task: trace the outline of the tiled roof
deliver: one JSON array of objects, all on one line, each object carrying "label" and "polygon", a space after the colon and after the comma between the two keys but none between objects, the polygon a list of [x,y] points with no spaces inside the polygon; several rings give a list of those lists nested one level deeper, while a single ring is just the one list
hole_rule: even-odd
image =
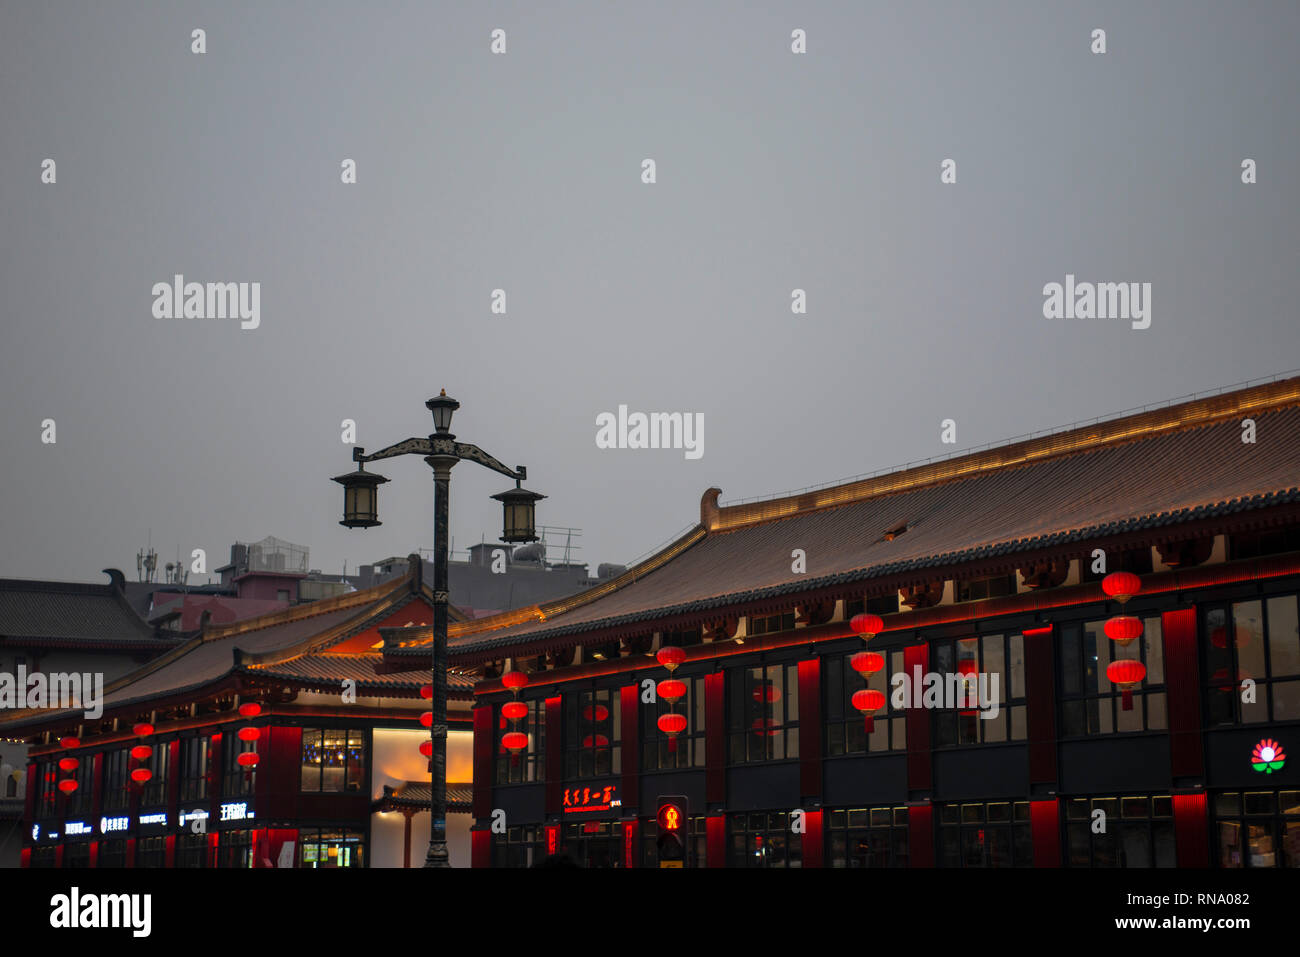
[{"label": "tiled roof", "polygon": [[[383,660],[381,654],[362,654],[334,655],[326,653],[313,653],[275,664],[246,666],[246,670],[283,678],[306,685],[315,684],[335,686],[342,680],[349,679],[356,681],[359,689],[365,690],[418,692],[419,688],[429,682],[429,668],[377,675],[374,666]],[[470,697],[476,679],[470,675],[454,671],[448,671],[448,691]]]},{"label": "tiled roof", "polygon": [[121,592],[110,585],[4,579],[0,581],[0,637],[26,640],[34,642],[66,643],[87,642],[98,643],[145,642],[160,643],[149,626],[130,606]]},{"label": "tiled roof", "polygon": [[[383,797],[375,802],[376,809],[402,807],[412,807],[427,810],[431,805],[431,795],[432,787],[430,782],[407,781],[395,788],[385,785]],[[468,812],[472,805],[472,784],[447,784],[446,789],[447,810],[454,811]]]},{"label": "tiled roof", "polygon": [[[702,505],[702,524],[669,549],[677,553],[652,568],[632,569],[616,587],[601,586],[572,598],[501,616],[495,630],[490,620],[470,622],[452,629],[451,649],[466,661],[498,649],[803,592],[813,589],[905,574],[920,583],[942,567],[1006,556],[1006,565],[1013,568],[1018,554],[1048,548],[1067,548],[1089,540],[1300,501],[1300,378],[1122,419],[900,473],[849,486],[747,506],[717,509],[715,489]],[[1256,420],[1257,443],[1242,443],[1242,410]],[[791,555],[795,548],[807,553],[807,574],[792,572]],[[888,542],[883,533],[903,523],[907,531]],[[401,649],[396,658],[419,650]]]}]

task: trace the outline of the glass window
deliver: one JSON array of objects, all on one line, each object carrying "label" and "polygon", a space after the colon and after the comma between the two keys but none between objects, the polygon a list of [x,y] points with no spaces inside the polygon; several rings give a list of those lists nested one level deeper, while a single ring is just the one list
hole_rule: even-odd
[{"label": "glass window", "polygon": [[[535,782],[544,780],[545,754],[545,705],[542,699],[523,701],[528,710],[525,716],[512,723],[502,714],[500,704],[495,710],[497,724],[496,739],[495,784]],[[504,735],[512,731],[528,734],[528,746],[516,754],[511,754],[502,743]]]},{"label": "glass window", "polygon": [[728,815],[727,824],[729,843],[729,855],[728,866],[744,868],[797,868],[802,866],[802,835],[791,833],[788,812],[756,812]]},{"label": "glass window", "polygon": [[[179,868],[204,868],[212,866],[209,835],[205,834],[181,833],[175,839],[175,866]],[[150,840],[163,840],[159,838]]]},{"label": "glass window", "polygon": [[1209,718],[1209,725],[1266,723],[1300,718],[1300,632],[1297,628],[1297,602],[1295,594],[1203,608],[1202,625]]},{"label": "glass window", "polygon": [[134,861],[134,867],[141,868],[161,868],[165,866],[165,838],[160,837],[137,838]]},{"label": "glass window", "polygon": [[128,774],[129,754],[128,749],[118,749],[104,754],[103,765],[103,789],[102,793],[103,809],[106,811],[122,809],[128,807],[130,798],[129,787],[131,782]]},{"label": "glass window", "polygon": [[621,773],[621,710],[618,689],[578,691],[564,696],[564,730],[565,780],[606,776]]},{"label": "glass window", "polygon": [[355,868],[364,866],[364,841],[361,831],[337,829],[306,829],[299,832],[302,842],[298,866],[309,868],[337,868],[350,867]]},{"label": "glass window", "polygon": [[258,741],[241,741],[234,730],[225,733],[221,751],[223,770],[223,779],[221,795],[223,798],[249,795],[253,794],[256,772],[256,767],[246,767],[238,763],[239,754],[257,752]]},{"label": "glass window", "polygon": [[1071,867],[1176,867],[1176,858],[1171,799],[1169,795],[1083,798],[1064,798],[1061,802],[1065,819],[1067,862]]},{"label": "glass window", "polygon": [[1300,867],[1300,791],[1293,790],[1230,792],[1214,795],[1215,829],[1220,866],[1227,868],[1256,867]]},{"label": "glass window", "polygon": [[1023,740],[1027,737],[1023,637],[1019,633],[1011,635],[997,634],[931,642],[931,670],[945,677],[944,707],[934,713],[933,723],[935,747],[946,747]]},{"label": "glass window", "polygon": [[[686,685],[686,695],[672,703],[657,694],[654,703],[641,705],[639,718],[642,732],[641,763],[644,770],[697,767],[703,767],[705,762],[705,712],[704,679],[700,677],[688,677],[674,671],[673,677]],[[671,710],[686,715],[688,722],[686,729],[677,735],[674,741],[658,727],[658,718]]]},{"label": "glass window", "polygon": [[126,866],[126,853],[127,839],[116,839],[102,840],[99,846],[96,868],[121,868]]},{"label": "glass window", "polygon": [[[1108,638],[1104,632],[1105,620],[1067,623],[1061,626],[1060,648],[1062,737],[1160,730],[1167,727],[1161,618],[1154,615],[1142,618],[1143,634],[1124,646]],[[1110,681],[1107,670],[1113,660],[1138,659],[1145,665],[1146,673],[1142,681],[1131,685],[1119,686]]]},{"label": "glass window", "polygon": [[194,737],[182,738],[180,744],[180,801],[185,802],[202,800],[209,796],[209,738],[205,734]]},{"label": "glass window", "polygon": [[834,868],[873,868],[906,867],[908,863],[908,811],[906,807],[878,807],[827,811],[825,817],[828,851],[826,866]]},{"label": "glass window", "polygon": [[255,866],[253,848],[252,831],[248,829],[239,829],[219,832],[218,847],[218,868],[251,868]]},{"label": "glass window", "polygon": [[733,764],[798,758],[798,687],[797,666],[791,663],[731,669],[727,672],[729,760]]},{"label": "glass window", "polygon": [[140,766],[149,768],[153,775],[141,788],[141,808],[165,806],[168,802],[168,779],[171,747],[169,742],[155,745],[149,759]]},{"label": "glass window", "polygon": [[1033,851],[1028,802],[993,801],[985,803],[939,804],[936,859],[940,866],[955,868],[976,868],[1029,867],[1033,865]]},{"label": "glass window", "polygon": [[305,792],[358,792],[363,789],[365,778],[366,740],[364,731],[331,729],[304,729],[302,739],[301,790]]},{"label": "glass window", "polygon": [[[893,676],[904,674],[904,654],[902,650],[868,649],[884,656],[887,666],[865,678],[851,667],[851,660],[862,648],[843,655],[827,656],[822,659],[823,701],[825,705],[825,753],[829,756],[870,752],[901,751],[906,749],[906,708],[896,708]],[[853,694],[862,689],[876,690],[884,696],[884,705],[872,714],[872,732],[867,733],[865,715],[852,706]]]},{"label": "glass window", "polygon": [[507,828],[505,834],[492,834],[492,867],[497,868],[527,868],[533,866],[545,857],[544,836],[542,828],[534,825]]}]

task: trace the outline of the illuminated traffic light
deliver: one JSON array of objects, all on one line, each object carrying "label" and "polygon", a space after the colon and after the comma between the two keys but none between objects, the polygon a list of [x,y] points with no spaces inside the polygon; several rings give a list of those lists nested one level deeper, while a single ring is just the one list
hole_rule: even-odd
[{"label": "illuminated traffic light", "polygon": [[675,796],[667,798],[660,797],[657,820],[659,834],[657,839],[659,868],[681,868],[685,867],[686,849],[685,834],[687,818],[687,802],[685,797]]}]

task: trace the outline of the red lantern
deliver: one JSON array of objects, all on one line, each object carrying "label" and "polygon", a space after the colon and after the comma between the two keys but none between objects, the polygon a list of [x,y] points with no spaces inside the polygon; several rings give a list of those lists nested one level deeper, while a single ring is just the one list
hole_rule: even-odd
[{"label": "red lantern", "polygon": [[875,652],[863,651],[853,655],[850,660],[851,667],[865,678],[870,675],[881,671],[885,666],[885,659],[883,655]]},{"label": "red lantern", "polygon": [[74,736],[65,736],[60,739],[60,745],[65,748],[72,749],[80,747],[81,743],[80,739]]},{"label": "red lantern", "polygon": [[1122,646],[1126,646],[1134,640],[1143,634],[1143,622],[1135,616],[1122,615],[1113,617],[1105,622],[1104,631],[1107,637]]},{"label": "red lantern", "polygon": [[520,671],[511,671],[504,674],[501,679],[503,686],[514,692],[528,685],[529,681],[528,675]]},{"label": "red lantern", "polygon": [[[1223,627],[1215,628],[1211,635],[1211,642],[1216,648],[1223,649],[1227,647],[1228,643],[1226,631]],[[1235,645],[1239,648],[1246,646],[1249,642],[1250,631],[1246,629],[1234,629],[1235,637]]]},{"label": "red lantern", "polygon": [[766,735],[770,737],[775,736],[780,733],[780,729],[776,727],[776,722],[773,718],[767,717],[755,718],[751,726],[756,735]]},{"label": "red lantern", "polygon": [[421,713],[419,721],[421,725],[426,728],[430,728],[432,724],[432,711]]},{"label": "red lantern", "polygon": [[669,678],[659,682],[657,686],[657,692],[658,696],[668,701],[670,705],[674,704],[676,700],[685,696],[687,692],[687,687],[684,681]]},{"label": "red lantern", "polygon": [[674,646],[665,646],[660,648],[656,655],[657,660],[660,665],[672,672],[685,661],[686,656],[685,652],[682,648]]},{"label": "red lantern", "polygon": [[871,734],[874,730],[873,713],[884,706],[886,702],[885,696],[882,692],[872,689],[863,689],[854,693],[852,700],[853,707],[864,714],[864,726],[867,734]]},{"label": "red lantern", "polygon": [[433,691],[431,684],[421,685],[420,692],[420,697],[424,699],[431,699]]},{"label": "red lantern", "polygon": [[526,716],[528,711],[528,706],[524,702],[516,701],[510,701],[502,705],[501,712],[502,716],[512,721],[517,720]]},{"label": "red lantern", "polygon": [[1122,710],[1131,711],[1133,707],[1132,702],[1132,688],[1143,680],[1146,674],[1146,668],[1141,661],[1134,659],[1120,659],[1111,662],[1107,668],[1107,679],[1122,690]]},{"label": "red lantern", "polygon": [[1102,582],[1102,590],[1109,596],[1122,604],[1127,602],[1130,598],[1140,593],[1141,589],[1141,580],[1136,574],[1121,571],[1106,575]]},{"label": "red lantern", "polygon": [[502,737],[502,746],[511,753],[511,763],[514,764],[518,762],[519,753],[528,746],[528,735],[517,731],[513,731],[506,734]]},{"label": "red lantern", "polygon": [[259,757],[256,752],[242,752],[237,757],[237,762],[240,766],[251,769],[258,764]]},{"label": "red lantern", "polygon": [[261,704],[256,702],[245,702],[238,707],[238,712],[242,717],[249,718],[254,718],[261,714],[262,710]]},{"label": "red lantern", "polygon": [[65,772],[70,772],[76,770],[79,766],[79,759],[71,757],[66,757],[59,760],[58,767]]},{"label": "red lantern", "polygon": [[419,749],[420,754],[427,758],[431,757],[432,751],[432,742],[428,740],[420,742]]},{"label": "red lantern", "polygon": [[66,779],[59,781],[58,788],[66,794],[70,794],[78,788],[78,781],[71,779]]},{"label": "red lantern", "polygon": [[131,771],[131,779],[135,782],[141,784],[148,782],[153,776],[152,771],[147,768],[136,768]]},{"label": "red lantern", "polygon": [[597,723],[602,723],[609,718],[609,709],[603,705],[598,704],[594,706],[586,706],[583,710],[583,716],[586,721]]},{"label": "red lantern", "polygon": [[609,739],[604,735],[598,734],[594,736],[589,735],[584,738],[582,743],[582,747],[587,748],[605,748],[609,746]]},{"label": "red lantern", "polygon": [[752,693],[755,701],[764,704],[770,704],[780,700],[781,696],[780,690],[776,687],[774,682],[765,680],[755,685]]},{"label": "red lantern", "polygon": [[155,730],[154,726],[147,722],[141,722],[133,725],[133,733],[137,736],[143,737],[152,735]]},{"label": "red lantern", "polygon": [[883,619],[879,615],[868,613],[861,613],[853,616],[850,622],[851,629],[862,636],[864,640],[868,640],[883,631],[884,627]]},{"label": "red lantern", "polygon": [[131,749],[130,756],[138,761],[146,761],[151,758],[153,751],[152,747],[145,745],[137,745]]},{"label": "red lantern", "polygon": [[688,722],[685,715],[670,712],[659,716],[657,723],[659,730],[669,736],[669,752],[676,752],[676,736],[686,730]]},{"label": "red lantern", "polygon": [[244,727],[238,731],[237,736],[240,741],[257,741],[260,737],[260,733],[259,729],[252,727]]}]

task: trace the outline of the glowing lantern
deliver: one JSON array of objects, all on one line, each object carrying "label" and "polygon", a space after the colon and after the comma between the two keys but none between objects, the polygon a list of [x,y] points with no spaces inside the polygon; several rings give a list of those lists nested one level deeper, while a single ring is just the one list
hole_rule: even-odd
[{"label": "glowing lantern", "polygon": [[428,740],[420,742],[419,749],[420,754],[427,758],[431,757],[432,751],[432,742]]},{"label": "glowing lantern", "polygon": [[685,715],[670,712],[659,716],[657,723],[659,730],[669,736],[669,752],[676,752],[676,736],[686,729],[688,722]]},{"label": "glowing lantern", "polygon": [[586,706],[583,710],[583,716],[585,720],[596,723],[601,723],[605,721],[609,718],[609,709],[603,705],[598,704],[594,706]]},{"label": "glowing lantern", "polygon": [[257,741],[260,737],[260,733],[259,729],[251,727],[244,727],[237,732],[237,736],[240,741]]},{"label": "glowing lantern", "polygon": [[852,630],[862,636],[863,640],[869,640],[884,630],[884,620],[878,615],[870,613],[861,613],[853,616],[850,622],[850,626]]},{"label": "glowing lantern", "polygon": [[66,757],[59,760],[58,767],[65,772],[70,772],[76,770],[79,766],[79,759],[70,757]]},{"label": "glowing lantern", "polygon": [[74,736],[66,736],[60,739],[60,745],[65,748],[70,749],[81,747],[81,743],[80,739]]},{"label": "glowing lantern", "polygon": [[255,752],[242,752],[237,757],[237,762],[240,766],[251,769],[257,765],[260,756]]},{"label": "glowing lantern", "polygon": [[587,748],[606,748],[609,744],[609,739],[604,735],[598,734],[594,736],[589,735],[584,738],[582,743],[582,747]]},{"label": "glowing lantern", "polygon": [[780,690],[776,687],[774,682],[765,680],[755,685],[753,692],[753,697],[756,702],[767,704],[773,703],[780,700],[781,696]]},{"label": "glowing lantern", "polygon": [[70,794],[78,788],[78,782],[72,779],[66,779],[59,781],[58,788],[66,794]]},{"label": "glowing lantern", "polygon": [[431,684],[421,685],[420,692],[420,697],[424,699],[431,699],[433,691]]},{"label": "glowing lantern", "polygon": [[657,686],[657,692],[658,696],[668,701],[671,705],[675,704],[676,700],[684,697],[687,692],[687,687],[684,681],[669,678],[659,682]]},{"label": "glowing lantern", "polygon": [[863,651],[853,655],[850,660],[851,667],[865,678],[870,675],[881,671],[885,666],[885,659],[883,655],[875,652]]},{"label": "glowing lantern", "polygon": [[152,735],[155,730],[154,726],[147,722],[140,722],[133,726],[133,733],[137,736],[143,737]]},{"label": "glowing lantern", "polygon": [[512,721],[515,721],[526,716],[528,711],[528,705],[519,701],[510,701],[502,705],[501,712],[502,716]]},{"label": "glowing lantern", "polygon": [[136,768],[131,771],[131,779],[135,782],[141,784],[148,782],[153,776],[152,771],[147,768]]},{"label": "glowing lantern", "polygon": [[665,646],[660,648],[656,655],[656,658],[659,664],[672,672],[685,661],[686,656],[685,652],[682,648],[674,646]]},{"label": "glowing lantern", "polygon": [[261,704],[254,702],[245,702],[238,707],[238,712],[242,717],[249,718],[254,718],[261,714],[262,710]]},{"label": "glowing lantern", "polygon": [[1141,591],[1141,580],[1136,574],[1121,571],[1106,575],[1102,582],[1102,589],[1108,596],[1123,604]]},{"label": "glowing lantern", "polygon": [[873,713],[884,706],[886,702],[885,696],[882,692],[872,689],[863,689],[854,693],[852,700],[853,707],[864,714],[864,726],[867,734],[871,734],[874,730]]},{"label": "glowing lantern", "polygon": [[502,737],[502,746],[511,753],[511,764],[517,763],[519,754],[528,744],[528,735],[517,731],[510,731]]},{"label": "glowing lantern", "polygon": [[1122,615],[1113,617],[1105,622],[1104,631],[1107,637],[1122,646],[1126,646],[1134,640],[1143,634],[1143,625],[1140,619],[1134,616]]},{"label": "glowing lantern", "polygon": [[130,756],[138,761],[145,761],[151,758],[153,751],[152,747],[145,745],[137,745],[131,749]]},{"label": "glowing lantern", "polygon": [[421,713],[419,721],[421,725],[426,728],[430,728],[432,724],[432,716],[433,718],[432,711]]},{"label": "glowing lantern", "polygon": [[501,679],[503,686],[515,693],[517,695],[519,689],[528,685],[529,681],[527,674],[519,671],[511,671],[504,674]]},{"label": "glowing lantern", "polygon": [[1122,710],[1131,711],[1133,707],[1132,702],[1132,689],[1143,680],[1146,674],[1146,669],[1142,662],[1135,659],[1120,659],[1111,662],[1107,668],[1107,679],[1122,690]]}]

